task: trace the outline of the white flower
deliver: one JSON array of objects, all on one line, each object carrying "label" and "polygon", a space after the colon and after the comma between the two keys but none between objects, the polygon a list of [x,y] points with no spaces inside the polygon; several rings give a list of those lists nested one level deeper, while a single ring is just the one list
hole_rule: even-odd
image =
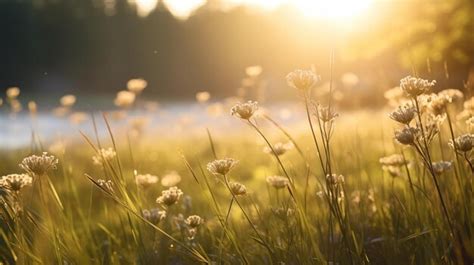
[{"label": "white flower", "polygon": [[287,83],[289,86],[303,91],[308,90],[312,88],[316,85],[316,83],[320,81],[320,77],[312,70],[305,70],[297,69],[286,76]]},{"label": "white flower", "polygon": [[27,157],[23,159],[19,166],[28,173],[32,176],[42,176],[52,169],[56,169],[59,160],[52,155],[48,155],[48,153],[47,152],[43,152],[41,156],[34,155]]},{"label": "white flower", "polygon": [[423,79],[410,76],[408,76],[400,80],[400,88],[409,96],[414,98],[415,97],[428,92],[436,84],[436,80],[430,81]]},{"label": "white flower", "polygon": [[186,225],[187,225],[192,228],[196,228],[201,225],[204,221],[200,216],[196,215],[191,215],[184,221]]},{"label": "white flower", "polygon": [[151,186],[152,185],[157,183],[159,179],[158,177],[150,174],[139,174],[135,176],[135,183],[143,188],[147,188]]},{"label": "white flower", "polygon": [[24,187],[32,184],[32,177],[27,174],[8,174],[10,175],[2,176],[0,179],[0,187],[2,187],[6,189],[14,192],[18,192],[19,191]]},{"label": "white flower", "polygon": [[183,193],[179,188],[175,187],[170,187],[169,189],[162,191],[162,195],[161,196],[157,198],[156,202],[160,204],[165,204],[163,205],[170,206],[176,204],[179,200],[182,197]]},{"label": "white flower", "polygon": [[288,178],[281,176],[269,176],[266,178],[266,182],[273,187],[277,189],[286,188],[289,183],[289,182]]},{"label": "white flower", "polygon": [[101,165],[107,161],[111,161],[112,159],[116,157],[116,153],[114,149],[113,148],[110,148],[106,149],[102,149],[98,150],[98,154],[94,155],[92,158],[94,164],[97,165]]},{"label": "white flower", "polygon": [[238,103],[231,108],[231,115],[235,116],[239,118],[247,120],[251,118],[258,109],[258,103],[253,101],[249,101],[246,103]]},{"label": "white flower", "polygon": [[132,92],[136,94],[140,93],[141,92],[146,88],[148,84],[146,80],[142,79],[138,78],[140,79],[132,79],[127,82],[127,89]]},{"label": "white flower", "polygon": [[114,104],[119,107],[128,107],[130,106],[134,103],[136,96],[134,93],[129,91],[124,90],[118,92],[116,97],[114,101]]},{"label": "white flower", "polygon": [[207,164],[207,170],[211,173],[215,175],[226,175],[238,162],[238,161],[231,158],[223,158],[225,159],[220,159],[212,161]]}]

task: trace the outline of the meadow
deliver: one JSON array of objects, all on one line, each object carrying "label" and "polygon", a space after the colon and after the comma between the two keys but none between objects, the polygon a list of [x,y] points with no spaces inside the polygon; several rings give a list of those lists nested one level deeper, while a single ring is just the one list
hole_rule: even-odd
[{"label": "meadow", "polygon": [[[187,129],[188,119],[168,121],[152,132],[148,125],[156,113],[151,110],[139,116],[129,116],[133,110],[146,104],[138,99],[147,84],[142,78],[129,81],[128,90],[120,91],[114,101],[118,110],[90,114],[71,111],[77,99],[72,95],[64,96],[54,114],[69,118],[72,123],[87,123],[91,131],[77,130],[73,141],[71,134],[44,143],[34,132],[30,147],[0,151],[1,194],[0,263],[5,264],[435,264],[472,264],[474,257],[474,212],[473,193],[474,99],[468,90],[451,89],[419,77],[401,77],[400,85],[386,92],[387,105],[382,109],[341,111],[329,85],[328,96],[318,97],[316,91],[321,78],[312,69],[292,71],[286,78],[289,87],[299,98],[292,121],[286,123],[281,111],[241,96],[219,103],[211,103],[207,92],[196,94],[197,101],[212,119],[196,130]],[[20,112],[19,88],[10,88],[2,107],[9,112]],[[247,72],[251,81],[257,79],[260,68],[250,68]],[[29,102],[29,113],[34,117],[37,112],[36,103]],[[214,127],[223,118],[227,123]]]}]

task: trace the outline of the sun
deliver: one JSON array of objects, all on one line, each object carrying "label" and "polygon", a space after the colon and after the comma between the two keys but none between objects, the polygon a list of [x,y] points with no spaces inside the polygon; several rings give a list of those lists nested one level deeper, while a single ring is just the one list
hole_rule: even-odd
[{"label": "sun", "polygon": [[313,18],[339,19],[346,19],[354,17],[360,15],[370,7],[373,1],[374,0],[293,0],[288,2],[302,12],[305,16]]}]

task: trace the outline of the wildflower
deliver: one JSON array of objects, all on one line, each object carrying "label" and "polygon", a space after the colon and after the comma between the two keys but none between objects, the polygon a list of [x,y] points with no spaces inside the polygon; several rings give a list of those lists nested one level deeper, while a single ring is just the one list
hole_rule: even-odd
[{"label": "wildflower", "polygon": [[423,79],[410,76],[408,76],[400,80],[400,88],[409,96],[413,98],[414,98],[429,91],[436,83],[436,80],[430,81]]},{"label": "wildflower", "polygon": [[196,228],[200,226],[204,221],[200,216],[196,215],[192,215],[188,217],[187,217],[185,221],[184,221],[186,225],[187,225],[192,228]]},{"label": "wildflower", "polygon": [[416,128],[411,127],[407,127],[400,130],[397,130],[395,133],[395,138],[400,144],[407,145],[411,145],[415,143],[416,135],[418,131]]},{"label": "wildflower", "polygon": [[229,185],[231,191],[233,195],[237,196],[244,195],[247,193],[247,190],[245,185],[235,182],[230,182]]},{"label": "wildflower", "polygon": [[114,101],[114,104],[119,107],[128,107],[132,105],[134,103],[136,96],[133,92],[131,92],[123,90],[118,92],[116,97]]},{"label": "wildflower", "polygon": [[316,83],[320,81],[320,77],[312,70],[304,70],[298,69],[286,75],[287,84],[291,87],[304,91],[308,90],[312,88],[316,85]]},{"label": "wildflower", "polygon": [[163,210],[161,210],[157,208],[155,208],[148,210],[146,209],[142,210],[142,216],[148,221],[154,224],[156,224],[165,219],[167,215],[167,212]]},{"label": "wildflower", "polygon": [[263,151],[268,154],[273,154],[273,153],[274,150],[275,154],[279,156],[284,154],[289,150],[293,149],[294,148],[294,144],[292,142],[284,143],[278,142],[273,146],[273,150],[268,146],[264,147]]},{"label": "wildflower", "polygon": [[207,170],[211,173],[215,175],[226,175],[238,162],[238,161],[231,158],[225,158],[223,159],[215,160],[207,164]]},{"label": "wildflower", "polygon": [[295,210],[291,208],[279,207],[277,208],[272,208],[272,211],[275,215],[276,216],[281,219],[284,220],[291,216],[293,216],[295,212]]},{"label": "wildflower", "polygon": [[60,98],[60,103],[62,107],[69,108],[73,106],[76,102],[76,96],[69,94],[68,95],[64,95],[64,96]]},{"label": "wildflower", "polygon": [[279,189],[284,188],[288,186],[289,182],[288,178],[281,176],[267,176],[266,181],[269,184],[273,187],[277,189]]},{"label": "wildflower", "polygon": [[199,103],[203,103],[207,102],[210,98],[210,93],[206,91],[202,91],[197,93],[196,94],[196,99]]},{"label": "wildflower", "polygon": [[111,193],[115,192],[114,191],[113,187],[114,183],[110,180],[98,179],[97,182],[99,185],[101,187],[107,191]]},{"label": "wildflower", "polygon": [[94,164],[97,165],[101,165],[108,161],[110,161],[114,158],[116,157],[116,153],[114,149],[113,148],[110,148],[106,149],[102,149],[98,150],[98,154],[93,156],[92,159]]},{"label": "wildflower", "polygon": [[27,174],[8,174],[10,175],[2,176],[0,179],[0,186],[4,188],[9,191],[18,192],[24,187],[32,184],[32,177]]},{"label": "wildflower", "polygon": [[141,93],[147,86],[147,81],[143,79],[132,79],[127,82],[127,89],[132,92],[136,94]]},{"label": "wildflower", "polygon": [[326,177],[327,182],[331,185],[333,186],[340,185],[344,184],[345,180],[344,176],[342,175],[333,174],[331,175],[328,174]]},{"label": "wildflower", "polygon": [[152,185],[157,183],[159,179],[158,177],[150,174],[140,174],[135,176],[135,183],[143,188],[147,188],[151,186]]},{"label": "wildflower", "polygon": [[434,115],[439,115],[444,114],[448,103],[450,103],[452,98],[445,96],[433,94],[428,104],[428,108],[430,112]]},{"label": "wildflower", "polygon": [[337,113],[333,111],[333,109],[328,106],[324,106],[318,105],[317,110],[317,114],[319,119],[324,122],[329,122],[335,119],[338,115]]},{"label": "wildflower", "polygon": [[20,89],[17,87],[11,87],[6,90],[6,94],[8,99],[13,100],[17,98],[20,94]]},{"label": "wildflower", "polygon": [[464,96],[463,92],[457,89],[446,89],[439,92],[438,95],[446,98],[450,101],[448,102],[457,102],[461,101],[464,97]]},{"label": "wildflower", "polygon": [[413,119],[415,115],[416,111],[416,109],[410,104],[406,104],[402,106],[400,106],[394,111],[389,114],[389,117],[394,120],[400,123],[408,125]]},{"label": "wildflower", "polygon": [[246,74],[251,77],[256,77],[260,75],[262,73],[263,69],[261,66],[257,65],[253,66],[250,66],[245,69]]},{"label": "wildflower", "polygon": [[454,142],[451,140],[449,144],[459,152],[468,152],[472,150],[474,146],[474,135],[470,134],[466,134],[459,136],[454,139]]},{"label": "wildflower", "polygon": [[175,186],[181,181],[181,177],[176,171],[172,171],[162,176],[161,181],[161,185],[166,187],[170,187]]},{"label": "wildflower", "polygon": [[32,176],[36,176],[37,177],[45,175],[48,171],[52,169],[56,169],[59,160],[52,155],[48,155],[48,153],[47,152],[43,152],[41,156],[34,155],[27,157],[23,159],[19,166],[29,174]]},{"label": "wildflower", "polygon": [[452,168],[452,162],[448,161],[442,161],[438,162],[433,162],[432,165],[433,170],[435,174],[440,175],[444,173]]},{"label": "wildflower", "polygon": [[246,120],[249,120],[254,114],[258,109],[258,103],[253,101],[249,101],[246,103],[238,103],[231,108],[231,115],[236,116],[239,118]]},{"label": "wildflower", "polygon": [[156,202],[160,204],[163,204],[167,206],[171,206],[177,203],[181,197],[182,197],[183,193],[180,189],[175,186],[174,187],[170,187],[169,189],[162,191],[162,195],[161,196],[157,198]]},{"label": "wildflower", "polygon": [[391,154],[393,155],[386,156],[379,159],[379,163],[386,166],[402,166],[406,164],[407,164],[407,162],[403,156],[399,154]]}]

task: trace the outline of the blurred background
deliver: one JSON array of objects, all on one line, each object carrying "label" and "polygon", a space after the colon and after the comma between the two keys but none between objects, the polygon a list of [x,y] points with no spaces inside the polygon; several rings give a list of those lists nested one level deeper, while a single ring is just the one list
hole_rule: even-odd
[{"label": "blurred background", "polygon": [[132,78],[144,78],[149,84],[144,92],[148,98],[170,101],[193,100],[197,91],[208,91],[215,99],[235,95],[245,84],[245,68],[254,65],[262,66],[261,78],[265,83],[265,90],[259,100],[292,100],[295,93],[287,88],[284,77],[292,69],[313,67],[322,75],[323,83],[330,79],[330,55],[334,52],[334,82],[347,97],[342,105],[348,108],[367,106],[379,106],[384,103],[383,92],[396,85],[401,77],[415,73],[425,78],[437,79],[441,89],[448,87],[463,89],[472,70],[474,57],[474,4],[470,0],[196,0],[1,0],[0,5],[0,28],[2,39],[0,43],[0,88],[20,87],[24,100],[33,99],[47,106],[57,104],[58,97],[71,93],[88,99],[77,101],[84,108],[112,108],[114,102],[110,99],[117,91],[126,88],[126,82]]}]

